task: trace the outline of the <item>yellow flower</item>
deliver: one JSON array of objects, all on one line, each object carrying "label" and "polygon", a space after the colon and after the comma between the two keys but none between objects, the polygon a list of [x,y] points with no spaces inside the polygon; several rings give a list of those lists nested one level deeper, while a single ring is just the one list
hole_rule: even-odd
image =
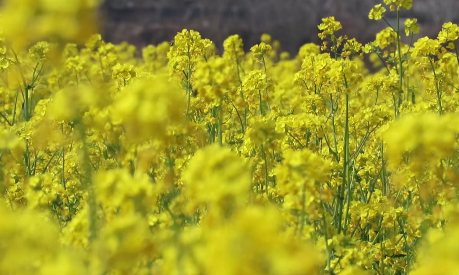
[{"label": "yellow flower", "polygon": [[67,58],[74,57],[78,56],[79,52],[79,51],[76,44],[72,43],[67,43],[64,48],[63,51],[63,58]]},{"label": "yellow flower", "polygon": [[383,17],[386,10],[381,4],[377,4],[371,9],[369,15],[369,19],[376,20],[381,20]]},{"label": "yellow flower", "polygon": [[113,67],[112,78],[116,80],[119,86],[123,86],[124,87],[130,83],[132,79],[134,79],[137,75],[137,74],[133,65],[127,64],[117,64],[117,65]]},{"label": "yellow flower", "polygon": [[[18,210],[13,212],[4,208],[4,201],[0,207],[0,213],[2,217],[0,224],[0,237],[2,241],[0,252],[2,254],[0,266],[0,273],[5,274],[54,274],[46,271],[70,271],[65,274],[79,274],[88,272],[85,267],[82,255],[64,247],[59,244],[59,232],[58,227],[51,222],[46,221],[46,215],[39,212]],[[36,227],[34,229],[29,225],[33,223]],[[69,266],[63,266],[64,262]]]},{"label": "yellow flower", "polygon": [[281,53],[279,58],[282,60],[286,60],[290,59],[290,53],[286,52],[283,52]]},{"label": "yellow flower", "polygon": [[[436,165],[436,161],[449,156],[456,146],[456,140],[457,130],[453,127],[457,118],[453,115],[447,115],[440,117],[434,114],[428,113],[416,116],[407,116],[393,124],[384,134],[383,138],[388,143],[387,147],[387,151],[390,167],[396,167],[403,160],[403,156],[409,153],[415,155],[412,159],[412,164],[417,164],[421,165],[431,163]],[[443,133],[438,136],[437,133]],[[420,168],[423,166],[417,166]]]},{"label": "yellow flower", "polygon": [[414,43],[414,47],[412,55],[414,57],[419,57],[423,56],[427,57],[429,56],[436,55],[441,46],[439,41],[435,39],[431,39],[428,37],[423,37],[418,40]]},{"label": "yellow flower", "polygon": [[324,18],[323,17],[322,22],[319,26],[318,24],[318,28],[321,32],[320,34],[319,32],[319,37],[323,40],[329,35],[334,37],[334,33],[343,28],[339,21],[335,21],[335,17],[333,16],[329,16],[331,17]]},{"label": "yellow flower", "polygon": [[155,79],[140,80],[128,86],[124,89],[115,97],[113,106],[111,108],[111,117],[114,124],[121,125],[125,127],[127,137],[132,140],[158,139],[162,140],[167,138],[169,134],[169,126],[182,125],[185,118],[186,102],[185,96],[175,86],[165,79],[159,77]]},{"label": "yellow flower", "polygon": [[272,208],[265,208],[253,206],[239,211],[226,223],[214,229],[205,231],[206,246],[198,250],[197,260],[203,267],[206,274],[233,275],[231,274],[250,275],[265,274],[269,273],[282,275],[293,274],[319,274],[318,267],[324,257],[311,245],[284,237],[282,233],[282,218],[278,211]]},{"label": "yellow flower", "polygon": [[237,60],[241,57],[244,56],[243,43],[242,39],[237,35],[233,35],[231,36],[230,36],[226,39],[225,40],[223,44],[224,50],[223,57],[226,57],[230,59],[235,58],[233,59]]},{"label": "yellow flower", "polygon": [[24,153],[26,144],[25,144],[24,140],[23,140],[13,132],[6,129],[1,129],[0,132],[0,152],[3,151],[8,151],[12,152],[14,156],[18,157],[22,154]]},{"label": "yellow flower", "polygon": [[428,233],[427,239],[424,240],[420,249],[417,255],[417,266],[411,274],[417,275],[440,274],[454,274],[459,272],[459,265],[457,261],[458,249],[458,225],[456,221],[447,225],[445,230],[438,230],[431,229]]},{"label": "yellow flower", "polygon": [[274,141],[278,139],[282,138],[283,134],[276,131],[276,122],[269,118],[261,118],[263,119],[256,120],[251,123],[251,127],[247,130],[246,135],[246,140],[255,146],[259,146],[269,144]]},{"label": "yellow flower", "polygon": [[254,56],[257,62],[262,63],[266,62],[266,59],[270,52],[271,52],[272,48],[271,46],[263,42],[262,42],[259,44],[254,46],[250,49]]},{"label": "yellow flower", "polygon": [[47,42],[41,41],[43,42],[39,42],[29,49],[29,54],[31,59],[36,62],[43,62],[46,57],[47,52],[48,54],[49,48],[49,43]]},{"label": "yellow flower", "polygon": [[454,42],[459,39],[459,28],[457,24],[454,24],[450,22],[443,24],[442,29],[438,35],[438,40],[441,42],[439,43]]},{"label": "yellow flower", "polygon": [[362,44],[358,42],[354,37],[353,39],[347,40],[345,44],[344,45],[341,55],[342,57],[346,57],[348,58],[352,55],[357,54],[361,51],[362,47]]},{"label": "yellow flower", "polygon": [[412,0],[384,0],[384,3],[387,5],[394,5],[399,9],[401,8],[408,9],[408,10],[412,8]]},{"label": "yellow flower", "polygon": [[212,145],[196,152],[184,172],[183,177],[185,185],[185,195],[190,199],[189,206],[193,210],[202,205],[208,204],[213,210],[221,208],[226,211],[233,207],[240,206],[248,200],[247,196],[250,185],[250,174],[247,166],[242,159],[228,148],[222,148],[217,145]]},{"label": "yellow flower", "polygon": [[96,19],[96,10],[98,5],[98,1],[88,1],[72,0],[64,2],[56,0],[37,1],[31,0],[7,0],[3,2],[1,12],[1,26],[10,26],[4,29],[6,35],[10,40],[15,42],[18,48],[22,48],[31,42],[39,41],[53,36],[65,41],[75,41],[82,42],[91,34],[95,32],[97,28]]},{"label": "yellow flower", "polygon": [[89,37],[85,43],[85,45],[90,51],[94,51],[98,50],[99,47],[103,45],[103,43],[102,36],[99,34],[93,34],[93,35]]},{"label": "yellow flower", "polygon": [[188,83],[191,83],[196,63],[201,60],[204,60],[212,55],[213,43],[207,39],[202,39],[200,33],[192,30],[187,30],[185,29],[175,36],[173,45],[170,49],[167,55],[169,59],[168,67],[170,75],[183,80]]},{"label": "yellow flower", "polygon": [[149,229],[146,219],[139,215],[131,214],[133,215],[117,216],[102,229],[100,238],[97,240],[94,246],[97,259],[102,266],[102,270],[115,270],[124,274],[129,273],[146,257],[155,257],[156,248],[152,232]]},{"label": "yellow flower", "polygon": [[268,34],[262,34],[261,37],[261,42],[265,43],[266,44],[270,44],[271,42],[271,36]]},{"label": "yellow flower", "polygon": [[405,30],[406,36],[409,36],[411,34],[415,34],[419,33],[420,29],[419,25],[417,23],[417,19],[415,18],[413,19],[406,19],[405,24]]},{"label": "yellow flower", "polygon": [[82,60],[80,56],[73,56],[75,57],[70,57],[65,60],[65,63],[66,69],[70,74],[78,76],[77,75],[80,73],[85,69],[85,62],[86,61]]},{"label": "yellow flower", "polygon": [[392,28],[388,27],[376,34],[376,39],[374,45],[376,45],[383,49],[392,45],[396,41],[397,37],[396,33]]}]

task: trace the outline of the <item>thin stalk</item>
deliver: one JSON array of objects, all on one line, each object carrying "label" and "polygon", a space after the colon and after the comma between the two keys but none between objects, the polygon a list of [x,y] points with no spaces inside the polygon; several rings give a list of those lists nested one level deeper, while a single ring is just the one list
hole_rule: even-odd
[{"label": "thin stalk", "polygon": [[19,90],[16,94],[16,96],[14,105],[13,114],[12,123],[14,126],[16,117],[17,105],[19,94]]},{"label": "thin stalk", "polygon": [[441,116],[443,114],[442,103],[440,89],[437,80],[437,76],[433,61],[432,60],[429,56],[429,58],[430,64],[434,75],[436,90],[437,94],[437,98],[439,107],[439,115]]},{"label": "thin stalk", "polygon": [[321,202],[323,210],[324,210],[323,217],[324,235],[325,245],[327,253],[327,267],[328,271],[331,271],[331,267],[330,262],[331,262],[330,255],[330,251],[328,245],[328,237],[326,219],[326,214],[325,216],[326,211],[325,206],[323,202]]},{"label": "thin stalk", "polygon": [[456,42],[453,42],[455,52],[457,61],[458,63],[458,67],[459,65],[459,55],[457,47]]},{"label": "thin stalk", "polygon": [[[264,67],[265,79],[265,83],[268,88],[268,81],[267,68],[264,54],[262,57],[263,67]],[[271,112],[271,110],[270,106],[268,102],[266,102],[266,104],[269,112],[270,110]],[[266,87],[265,93],[267,100],[268,98],[268,91]]]},{"label": "thin stalk", "polygon": [[[65,173],[65,146],[63,146],[62,149],[62,179],[61,179],[64,190],[66,190]],[[63,124],[61,124],[61,129],[62,133],[64,132],[63,128]]]},{"label": "thin stalk", "polygon": [[344,194],[346,186],[350,183],[348,182],[349,166],[349,161],[348,163],[349,155],[349,95],[345,94],[346,113],[345,122],[344,148],[343,171],[343,181],[339,191],[340,191],[338,198],[339,202],[339,207],[337,219],[337,224],[338,234],[340,234],[342,229],[341,226],[345,201],[344,200]]},{"label": "thin stalk", "polygon": [[192,68],[191,59],[190,45],[191,44],[187,43],[187,47],[188,67],[188,72],[184,75],[186,75],[186,84],[185,82],[187,93],[187,104],[186,117],[189,118],[189,114],[191,102],[192,87],[190,79],[191,79]]},{"label": "thin stalk", "polygon": [[83,159],[82,166],[84,171],[83,185],[86,189],[88,193],[88,198],[89,230],[90,235],[89,239],[90,241],[94,241],[97,236],[97,208],[93,184],[92,179],[92,171],[89,154],[88,148],[86,143],[86,139],[85,128],[82,121],[79,121],[76,127],[81,141],[83,145],[82,147]]},{"label": "thin stalk", "polygon": [[221,97],[220,100],[219,112],[218,125],[219,145],[222,146],[223,142],[222,123],[223,125],[223,100]]},{"label": "thin stalk", "polygon": [[9,126],[13,126],[13,123],[9,121],[7,117],[0,112],[0,116],[6,121]]},{"label": "thin stalk", "polygon": [[25,121],[29,121],[29,90],[28,86],[25,86],[25,90],[24,107],[23,105],[24,111],[23,109],[24,117]]},{"label": "thin stalk", "polygon": [[397,47],[399,62],[399,77],[400,75],[399,84],[400,91],[399,96],[399,105],[397,109],[398,109],[401,103],[401,94],[403,90],[403,62],[401,52],[401,46],[400,27],[400,11],[401,10],[397,9]]},{"label": "thin stalk", "polygon": [[[348,195],[346,207],[346,210],[344,218],[344,229],[343,231],[345,235],[346,233],[348,228],[348,224],[350,207],[350,203],[352,200],[353,192],[352,194],[351,184],[354,180],[352,176],[352,179],[348,181],[347,195]],[[354,164],[352,174],[355,175],[355,166]],[[355,159],[354,160],[355,162]]]},{"label": "thin stalk", "polygon": [[302,193],[302,208],[301,219],[301,223],[299,233],[299,238],[301,239],[304,228],[304,226],[306,219],[306,212],[305,214],[306,208],[306,183],[304,183]]},{"label": "thin stalk", "polygon": [[229,101],[235,110],[241,125],[241,131],[244,135],[245,132],[244,123],[237,108],[234,103],[230,100]]},{"label": "thin stalk", "polygon": [[[334,144],[335,152],[338,152],[337,143],[336,129],[335,124],[335,111],[333,102],[333,98],[331,94],[330,96],[331,102],[331,112],[333,132]],[[339,162],[339,158],[335,159]]]},{"label": "thin stalk", "polygon": [[394,106],[394,117],[397,118],[398,116],[398,111],[396,98],[394,93],[392,93],[392,95]]},{"label": "thin stalk", "polygon": [[[244,101],[243,84],[240,71],[240,64],[237,55],[235,56],[237,73],[240,89],[240,95],[243,101]],[[247,126],[247,108],[248,107],[244,106],[244,114],[243,112],[244,122],[242,127],[243,129],[243,133],[245,133],[245,130]],[[233,44],[234,51],[236,52],[235,45]],[[237,110],[236,107],[235,109]]]},{"label": "thin stalk", "polygon": [[388,195],[388,185],[386,179],[387,179],[386,174],[385,164],[384,155],[384,145],[385,144],[381,143],[381,156],[382,160],[381,175],[381,179],[383,187],[383,195],[386,196]]},{"label": "thin stalk", "polygon": [[261,151],[264,162],[264,166],[265,180],[265,190],[267,197],[268,195],[268,185],[269,181],[268,174],[268,163],[264,147],[264,145],[261,145]]},{"label": "thin stalk", "polygon": [[262,106],[262,98],[261,91],[259,91],[259,99],[260,111],[260,115],[263,116],[264,116],[264,114]]},{"label": "thin stalk", "polygon": [[26,141],[26,146],[24,154],[24,160],[26,168],[26,175],[29,176],[31,175],[30,162],[30,153],[29,148],[28,141]]}]

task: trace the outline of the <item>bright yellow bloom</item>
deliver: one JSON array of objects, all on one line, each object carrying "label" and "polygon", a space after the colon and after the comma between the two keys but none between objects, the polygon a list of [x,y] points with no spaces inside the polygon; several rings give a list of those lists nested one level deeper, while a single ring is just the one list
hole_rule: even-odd
[{"label": "bright yellow bloom", "polygon": [[226,39],[225,40],[223,44],[224,50],[223,57],[233,58],[237,60],[238,59],[243,56],[244,56],[243,43],[242,39],[237,35],[233,35],[231,36],[230,36]]},{"label": "bright yellow bloom", "polygon": [[185,96],[181,93],[165,79],[158,78],[156,79],[140,80],[128,86],[117,95],[111,110],[111,116],[114,124],[124,126],[128,138],[133,140],[158,139],[162,140],[167,138],[169,126],[181,125],[185,118]]},{"label": "bright yellow bloom", "polygon": [[208,232],[205,236],[207,245],[198,251],[198,260],[203,266],[206,274],[212,274],[231,275],[235,274],[246,275],[259,275],[269,273],[282,275],[293,274],[318,274],[318,266],[323,256],[308,244],[282,237],[282,218],[276,209],[256,207],[252,206],[237,212],[228,222]]},{"label": "bright yellow bloom", "polygon": [[378,46],[382,49],[386,48],[392,45],[396,42],[397,37],[396,33],[392,28],[388,27],[376,34],[375,46],[376,45]]},{"label": "bright yellow bloom", "polygon": [[413,19],[406,19],[405,24],[405,30],[406,36],[409,36],[411,34],[415,34],[419,33],[420,29],[419,25],[417,23],[417,19],[415,18]]},{"label": "bright yellow bloom", "polygon": [[429,56],[436,55],[441,46],[439,41],[435,39],[431,39],[427,37],[423,37],[414,43],[414,47],[412,55],[413,57],[424,56]]},{"label": "bright yellow bloom", "polygon": [[441,42],[439,43],[455,42],[459,37],[459,26],[450,22],[443,24],[442,29],[438,35],[438,40]]},{"label": "bright yellow bloom", "polygon": [[41,41],[43,42],[39,42],[33,46],[29,49],[29,54],[32,60],[36,62],[42,62],[44,61],[49,50],[49,43],[47,42]]},{"label": "bright yellow bloom", "polygon": [[250,49],[254,56],[257,62],[262,63],[266,62],[267,57],[271,51],[272,49],[272,47],[270,45],[263,42],[254,46]]},{"label": "bright yellow bloom", "polygon": [[384,0],[384,3],[387,5],[394,5],[398,8],[397,9],[403,8],[408,10],[412,8],[412,1],[414,0]]},{"label": "bright yellow bloom", "polygon": [[248,199],[246,195],[250,187],[250,176],[246,165],[243,160],[228,148],[222,148],[217,145],[212,145],[198,151],[190,161],[184,173],[183,178],[185,185],[185,196],[190,197],[189,206],[192,211],[197,210],[199,206],[206,205],[213,211],[225,211],[243,205]]},{"label": "bright yellow bloom", "polygon": [[137,75],[133,65],[126,64],[120,65],[122,64],[117,64],[117,65],[113,67],[112,77],[117,81],[118,85],[123,87],[130,83],[132,79],[136,77]]},{"label": "bright yellow bloom", "polygon": [[358,42],[354,37],[353,39],[347,40],[345,44],[344,45],[341,56],[349,58],[352,55],[359,54],[362,49],[362,44]]},{"label": "bright yellow bloom", "polygon": [[323,40],[329,35],[333,37],[334,33],[343,28],[339,21],[335,21],[335,17],[333,16],[329,16],[331,17],[324,18],[323,17],[322,22],[319,26],[318,24],[318,28],[321,32],[320,34],[319,32],[319,37]]},{"label": "bright yellow bloom", "polygon": [[100,2],[96,0],[81,1],[79,0],[72,0],[64,2],[57,0],[36,1],[32,0],[8,0],[3,2],[1,13],[2,26],[9,26],[4,30],[7,37],[16,43],[18,47],[22,48],[28,43],[42,40],[52,36],[69,41],[75,41],[82,42],[93,33],[97,31],[96,16],[95,10]]},{"label": "bright yellow bloom", "polygon": [[261,37],[261,42],[265,43],[266,44],[270,44],[271,42],[271,36],[268,34],[262,34]]},{"label": "bright yellow bloom", "polygon": [[381,20],[384,16],[384,12],[385,14],[386,10],[381,4],[377,4],[371,9],[369,15],[369,19],[376,20]]}]

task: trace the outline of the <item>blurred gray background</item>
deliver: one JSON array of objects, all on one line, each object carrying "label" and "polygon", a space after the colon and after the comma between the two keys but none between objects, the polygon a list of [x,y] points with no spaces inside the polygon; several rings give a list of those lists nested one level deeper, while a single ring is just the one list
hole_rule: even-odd
[{"label": "blurred gray background", "polygon": [[[383,21],[373,21],[368,19],[368,13],[375,4],[382,3],[384,0],[105,0],[102,9],[103,34],[106,40],[115,43],[126,41],[140,47],[172,40],[176,33],[185,28],[199,31],[204,38],[209,38],[221,47],[223,40],[230,35],[238,34],[243,38],[246,49],[259,42],[261,33],[268,33],[281,42],[282,50],[295,54],[300,46],[308,42],[319,42],[317,35],[317,25],[321,22],[321,18],[332,15],[343,24],[343,33],[364,43],[375,39],[375,33],[387,26]],[[403,18],[417,18],[421,28],[421,33],[417,37],[429,36],[436,37],[441,28],[442,23],[449,21],[459,22],[459,0],[413,0],[413,9],[402,13]],[[389,22],[395,25],[395,12],[391,12],[386,14]]]}]

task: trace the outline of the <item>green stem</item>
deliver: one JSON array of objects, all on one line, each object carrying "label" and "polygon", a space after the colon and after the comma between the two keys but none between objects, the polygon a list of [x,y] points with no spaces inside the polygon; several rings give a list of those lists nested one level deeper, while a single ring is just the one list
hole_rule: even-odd
[{"label": "green stem", "polygon": [[345,93],[346,110],[345,125],[344,146],[343,151],[344,155],[343,164],[343,176],[342,174],[343,180],[342,184],[340,187],[340,193],[338,198],[339,202],[339,209],[337,225],[338,230],[338,234],[341,233],[342,227],[341,228],[345,202],[344,199],[344,195],[345,189],[349,183],[348,181],[349,167],[349,160],[348,162],[349,156],[349,95]]},{"label": "green stem", "polygon": [[[240,64],[239,60],[237,56],[235,56],[237,73],[240,89],[240,95],[243,101],[244,101],[243,83],[242,81],[240,69]],[[247,126],[247,108],[245,105],[244,110],[243,116],[244,118],[244,122],[242,127],[243,129],[243,133],[245,133],[245,130]],[[235,46],[233,43],[233,47],[235,50]],[[236,53],[236,50],[235,51]]]},{"label": "green stem", "polygon": [[187,103],[186,116],[188,119],[190,107],[191,96],[191,93],[187,91]]},{"label": "green stem", "polygon": [[230,100],[229,100],[231,104],[235,110],[241,125],[241,131],[244,135],[245,132],[244,123],[240,114],[237,108],[234,103]]},{"label": "green stem", "polygon": [[25,121],[29,121],[29,89],[26,85],[25,90],[24,107],[23,114],[24,112],[24,117]]},{"label": "green stem", "polygon": [[437,76],[434,64],[432,60],[432,58],[428,57],[430,62],[431,67],[434,75],[435,85],[437,94],[437,98],[439,107],[439,115],[441,116],[443,113],[442,102],[441,98],[441,94],[437,79]]},{"label": "green stem", "polygon": [[264,145],[261,145],[261,151],[264,162],[264,166],[265,180],[265,190],[267,197],[268,195],[268,185],[269,181],[268,174],[268,163],[265,151]]},{"label": "green stem", "polygon": [[192,69],[191,58],[190,45],[191,44],[187,43],[187,47],[188,67],[188,71],[186,74],[186,81],[185,86],[186,84],[187,98],[187,104],[186,117],[189,118],[189,114],[191,102],[192,87],[191,80]]},{"label": "green stem", "polygon": [[262,104],[263,104],[262,99],[261,91],[257,91],[259,92],[259,99],[260,111],[260,115],[263,116],[264,116],[264,114]]},{"label": "green stem", "polygon": [[[265,76],[265,82],[266,86],[265,93],[267,100],[268,98],[268,81],[267,68],[264,54],[262,57],[262,58],[264,70]],[[271,112],[270,106],[268,102],[266,102],[266,104],[269,112],[270,110]]]},{"label": "green stem", "polygon": [[384,145],[382,142],[381,147],[381,156],[382,160],[381,175],[381,179],[383,187],[383,195],[386,196],[387,196],[389,192],[388,188],[386,170],[385,166],[384,153]]},{"label": "green stem", "polygon": [[299,233],[300,240],[301,239],[304,228],[304,225],[306,221],[306,212],[305,214],[306,208],[306,183],[304,183],[302,193],[302,208],[301,219],[301,223]]},{"label": "green stem", "polygon": [[323,210],[324,210],[323,215],[324,236],[326,250],[327,252],[327,268],[329,272],[331,272],[331,268],[330,261],[331,263],[330,250],[328,244],[328,234],[327,229],[326,214],[325,216],[326,212],[325,206],[323,202],[321,202]]},{"label": "green stem", "polygon": [[26,149],[24,153],[24,158],[26,169],[26,175],[29,176],[31,175],[30,162],[30,154],[28,141],[26,139]]},{"label": "green stem", "polygon": [[92,180],[92,169],[90,163],[90,158],[87,144],[86,143],[86,139],[85,128],[82,121],[78,121],[76,126],[80,139],[83,144],[82,149],[83,157],[82,166],[84,171],[83,184],[88,193],[88,198],[89,230],[89,239],[91,242],[94,241],[97,236],[97,208],[95,196],[94,188]]},{"label": "green stem", "polygon": [[455,52],[457,61],[458,63],[458,67],[459,65],[459,55],[457,47],[456,42],[453,42]]},{"label": "green stem", "polygon": [[400,75],[399,84],[399,89],[400,87],[399,96],[399,105],[397,109],[398,109],[401,103],[401,96],[403,89],[403,62],[401,54],[401,46],[400,27],[400,11],[401,10],[397,9],[397,46],[399,62],[399,77]]},{"label": "green stem", "polygon": [[219,114],[218,123],[218,129],[219,141],[219,145],[222,146],[223,142],[222,123],[223,125],[223,100],[224,99],[220,98]]},{"label": "green stem", "polygon": [[[62,149],[62,179],[61,179],[64,190],[66,190],[65,173],[65,146],[63,146]],[[64,124],[61,124],[61,128],[62,134],[64,134],[63,125]]]}]

